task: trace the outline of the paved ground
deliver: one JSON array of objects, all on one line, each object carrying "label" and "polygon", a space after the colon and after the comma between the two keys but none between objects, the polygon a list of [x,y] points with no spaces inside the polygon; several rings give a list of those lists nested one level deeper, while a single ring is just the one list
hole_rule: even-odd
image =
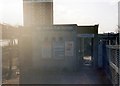
[{"label": "paved ground", "polygon": [[36,73],[29,76],[24,76],[25,79],[25,77],[27,78],[23,81],[27,82],[24,84],[111,84],[110,82],[105,75],[104,71],[100,70],[101,69],[96,70],[88,68],[84,68],[77,72],[66,72],[62,73],[64,72],[60,73],[55,72],[53,73],[54,72],[48,73],[43,73],[39,74],[41,73]]},{"label": "paved ground", "polygon": [[[51,72],[47,73],[49,72],[41,72],[43,73],[38,72],[36,73],[33,71],[29,71],[29,73],[31,72],[31,74],[27,74],[23,74],[24,78],[23,76],[24,80],[23,78],[22,81],[23,81],[26,82],[22,84],[111,84],[107,77],[106,76],[103,70],[99,69],[96,69],[96,70],[89,67],[83,67],[85,68],[81,68],[79,71],[75,72]],[[21,80],[20,80],[19,79],[19,77],[15,77],[17,78],[14,78],[10,80],[5,81],[4,84],[19,84],[19,81],[21,82]],[[109,86],[111,85],[106,85]]]},{"label": "paved ground", "polygon": [[19,84],[19,77],[15,78],[9,80],[3,81],[3,84]]}]

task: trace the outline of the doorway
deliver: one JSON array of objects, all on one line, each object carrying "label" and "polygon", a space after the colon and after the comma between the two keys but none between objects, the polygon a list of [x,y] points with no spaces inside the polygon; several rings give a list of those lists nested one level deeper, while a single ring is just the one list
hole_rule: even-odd
[{"label": "doorway", "polygon": [[78,53],[79,63],[80,67],[92,67],[93,65],[93,38],[91,37],[79,37],[78,40]]}]

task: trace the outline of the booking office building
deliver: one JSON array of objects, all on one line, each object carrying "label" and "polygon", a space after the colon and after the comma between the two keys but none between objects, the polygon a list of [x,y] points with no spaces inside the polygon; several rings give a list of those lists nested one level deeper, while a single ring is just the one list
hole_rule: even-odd
[{"label": "booking office building", "polygon": [[[32,42],[33,46],[33,59],[32,57],[33,65],[35,67],[32,67],[38,69],[39,67],[41,71],[43,70],[50,71],[54,70],[56,71],[60,71],[70,69],[68,70],[73,70],[74,67],[75,69],[75,64],[76,56],[75,48],[76,42],[74,41],[76,41],[75,37],[76,35],[75,31],[76,25],[54,25],[54,26],[46,28],[39,29],[35,31],[33,31],[33,38]],[[36,39],[37,37],[37,41]],[[74,57],[75,59],[73,59]]]},{"label": "booking office building", "polygon": [[36,77],[34,74],[38,73],[37,77],[40,73],[50,73],[57,72],[55,73],[65,72],[69,72],[81,70],[85,67],[91,67],[96,68],[97,66],[97,37],[98,25],[92,26],[79,26],[72,24],[74,25],[55,25],[46,27],[46,26],[41,27],[37,28],[31,27],[30,28],[24,27],[21,31],[22,36],[20,36],[20,42],[19,40],[20,48],[20,83],[24,84],[28,83],[26,84],[33,83],[28,79],[31,79],[30,76],[32,77]]}]

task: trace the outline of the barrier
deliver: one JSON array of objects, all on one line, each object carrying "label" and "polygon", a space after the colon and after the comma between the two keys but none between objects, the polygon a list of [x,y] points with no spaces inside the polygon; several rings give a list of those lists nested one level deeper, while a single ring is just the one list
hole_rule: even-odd
[{"label": "barrier", "polygon": [[119,62],[119,57],[120,49],[120,45],[107,45],[107,55],[109,62],[110,69],[111,75],[111,80],[113,84],[114,85],[119,84],[119,74],[120,76],[119,65],[120,65]]}]

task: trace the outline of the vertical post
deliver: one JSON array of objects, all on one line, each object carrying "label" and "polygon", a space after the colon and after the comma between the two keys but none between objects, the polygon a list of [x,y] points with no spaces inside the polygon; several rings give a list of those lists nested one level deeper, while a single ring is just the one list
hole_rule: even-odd
[{"label": "vertical post", "polygon": [[103,50],[102,52],[103,46],[103,41],[101,39],[99,42],[98,49],[99,53],[98,51],[98,67],[101,68],[103,67]]},{"label": "vertical post", "polygon": [[109,40],[109,45],[111,45],[111,40]]},{"label": "vertical post", "polygon": [[117,41],[117,37],[116,36],[115,45],[118,45]]},{"label": "vertical post", "polygon": [[13,47],[13,43],[11,38],[9,48],[9,70],[8,75],[8,79],[10,79],[12,75],[12,64],[13,56],[12,58],[13,54],[12,51]]},{"label": "vertical post", "polygon": [[98,35],[96,34],[94,35],[93,44],[93,63],[94,61],[93,66],[95,68],[99,67],[98,66]]},{"label": "vertical post", "polygon": [[[73,70],[77,71],[77,65],[78,67],[77,63],[78,65],[77,61],[78,63],[77,58],[77,51],[78,53],[77,44],[77,33],[74,29],[73,31],[73,35],[74,39],[73,37],[74,45],[74,51],[75,61],[76,59],[74,67],[75,69]],[[76,27],[75,26],[75,28],[76,28]]]},{"label": "vertical post", "polygon": [[[119,40],[119,46],[120,44],[120,0],[118,3],[118,28],[119,38],[118,36]],[[120,49],[119,47],[119,63],[118,61],[119,65],[119,68],[118,68],[120,74]],[[119,73],[119,86],[120,86],[120,75]]]},{"label": "vertical post", "polygon": [[2,47],[1,45],[2,41],[1,43],[2,39],[2,25],[0,25],[0,85],[2,85]]}]

